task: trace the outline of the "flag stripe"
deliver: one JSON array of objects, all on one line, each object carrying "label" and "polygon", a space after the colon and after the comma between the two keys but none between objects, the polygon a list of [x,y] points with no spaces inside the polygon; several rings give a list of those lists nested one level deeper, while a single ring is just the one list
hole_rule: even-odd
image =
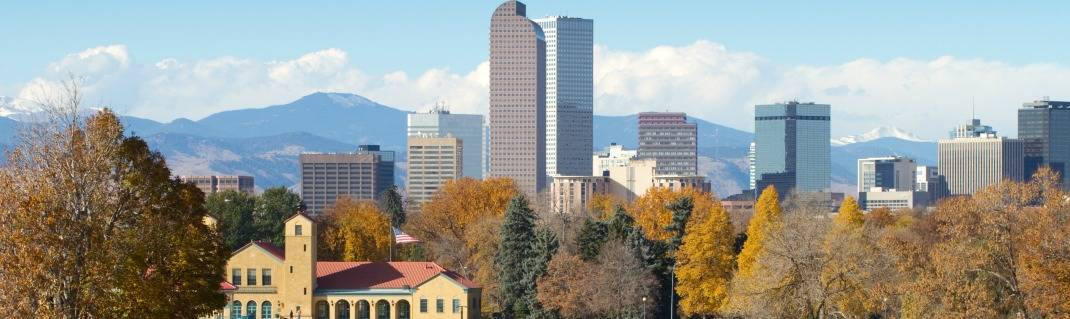
[{"label": "flag stripe", "polygon": [[400,244],[409,243],[419,242],[419,240],[407,234],[396,228],[393,228],[394,235],[396,244]]}]

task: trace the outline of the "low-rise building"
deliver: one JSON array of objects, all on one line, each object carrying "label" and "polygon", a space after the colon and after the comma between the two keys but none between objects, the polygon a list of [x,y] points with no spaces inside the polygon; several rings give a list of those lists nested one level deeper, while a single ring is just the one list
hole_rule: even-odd
[{"label": "low-rise building", "polygon": [[597,176],[601,176],[612,167],[620,167],[628,165],[628,162],[638,157],[638,150],[627,150],[621,145],[612,142],[610,146],[605,147],[603,151],[594,155],[592,160],[593,166],[593,175]]},{"label": "low-rise building", "polygon": [[220,288],[229,296],[227,306],[208,318],[383,318],[398,319],[421,318],[479,318],[481,287],[452,270],[447,270],[432,262],[340,262],[318,261],[316,256],[317,242],[315,221],[303,214],[297,214],[285,221],[284,235],[286,247],[280,247],[264,242],[252,242],[234,252],[226,266],[226,277]]},{"label": "low-rise building", "polygon": [[884,190],[879,188],[875,188],[870,191],[864,192],[860,192],[858,201],[861,208],[867,211],[879,208],[885,208],[894,210],[903,209],[913,209],[923,207],[928,205],[929,194],[927,192],[907,191],[900,191]]},{"label": "low-rise building", "polygon": [[180,180],[193,184],[206,194],[210,194],[230,190],[234,190],[250,194],[254,192],[255,188],[254,177],[250,176],[230,175],[223,176],[217,175],[201,175],[197,176],[179,176]]},{"label": "low-rise building", "polygon": [[576,215],[589,215],[588,206],[596,194],[607,194],[606,180],[609,178],[601,176],[553,176],[551,183],[550,190],[551,212],[569,213]]}]

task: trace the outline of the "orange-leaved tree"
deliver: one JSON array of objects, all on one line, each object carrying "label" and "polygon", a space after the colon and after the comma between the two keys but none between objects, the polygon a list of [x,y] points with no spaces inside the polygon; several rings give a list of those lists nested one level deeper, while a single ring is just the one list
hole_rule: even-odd
[{"label": "orange-leaved tree", "polygon": [[730,278],[735,267],[733,250],[734,230],[726,210],[717,203],[708,212],[705,220],[693,225],[684,236],[682,245],[676,254],[676,263],[675,274],[678,281],[676,291],[680,296],[680,307],[683,314],[689,316],[716,315],[727,301]]},{"label": "orange-leaved tree", "polygon": [[392,240],[389,217],[380,212],[376,203],[369,201],[359,201],[342,196],[320,217],[319,234],[321,241],[318,248],[318,257],[327,260],[350,261],[385,261],[388,257],[390,245]]},{"label": "orange-leaved tree", "polygon": [[636,200],[627,211],[635,220],[636,225],[640,227],[649,239],[661,241],[668,240],[674,234],[666,229],[672,221],[672,213],[667,205],[683,198],[691,198],[693,205],[693,209],[686,227],[687,229],[706,220],[711,212],[724,210],[720,202],[709,193],[693,188],[685,188],[675,191],[662,187],[655,187],[650,189]]}]

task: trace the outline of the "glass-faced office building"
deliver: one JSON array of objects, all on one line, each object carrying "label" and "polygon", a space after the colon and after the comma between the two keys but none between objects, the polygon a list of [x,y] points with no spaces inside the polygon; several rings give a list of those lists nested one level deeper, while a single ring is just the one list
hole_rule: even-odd
[{"label": "glass-faced office building", "polygon": [[754,165],[755,185],[758,192],[772,184],[782,195],[792,191],[803,192],[825,192],[830,188],[830,104],[801,103],[791,102],[755,106]]},{"label": "glass-faced office building", "polygon": [[1018,110],[1018,132],[1019,138],[1024,144],[1024,176],[1029,179],[1039,167],[1047,165],[1060,174],[1064,187],[1070,186],[1070,176],[1067,176],[1067,166],[1070,161],[1070,102],[1056,101],[1050,101],[1045,99],[1026,103]]}]

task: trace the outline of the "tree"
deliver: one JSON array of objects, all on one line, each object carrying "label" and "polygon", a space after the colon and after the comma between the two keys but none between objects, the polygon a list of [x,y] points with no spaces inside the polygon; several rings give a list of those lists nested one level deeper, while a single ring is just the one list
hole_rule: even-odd
[{"label": "tree", "polygon": [[598,257],[600,251],[602,246],[608,239],[608,228],[605,223],[589,219],[585,219],[583,226],[577,239],[577,245],[579,252],[579,256],[586,261],[591,261]]},{"label": "tree", "polygon": [[379,209],[390,218],[390,225],[399,228],[406,223],[406,214],[404,210],[402,199],[400,195],[397,191],[397,187],[393,186],[383,192],[380,197],[379,205]]},{"label": "tree", "polygon": [[614,212],[615,208],[624,204],[624,202],[613,195],[597,193],[592,196],[587,208],[590,214],[589,218],[594,218],[600,220],[604,220],[610,218]]},{"label": "tree", "polygon": [[709,212],[705,221],[694,226],[683,238],[683,242],[676,254],[675,274],[677,278],[676,291],[680,298],[680,309],[685,316],[716,315],[727,301],[729,284],[735,265],[733,249],[734,240],[732,224],[727,213],[722,207]]},{"label": "tree", "polygon": [[219,229],[223,236],[225,245],[230,251],[234,251],[254,240],[258,239],[258,234],[254,219],[254,210],[256,206],[256,198],[246,193],[233,190],[227,190],[207,195],[205,199],[205,207],[219,222]]},{"label": "tree", "polygon": [[768,186],[761,194],[755,206],[755,212],[748,225],[747,232],[747,238],[739,255],[737,261],[740,276],[749,276],[754,273],[756,266],[756,261],[763,251],[766,238],[772,234],[778,232],[782,219],[782,212],[779,204],[778,193],[774,187]]},{"label": "tree", "polygon": [[19,137],[0,172],[0,231],[0,312],[10,317],[29,318],[97,318],[141,316],[159,318],[190,318],[203,316],[224,305],[225,299],[218,289],[228,254],[219,235],[202,223],[207,213],[203,205],[203,194],[193,186],[174,179],[162,156],[150,150],[144,140],[124,135],[118,116],[106,108],[87,118],[79,116],[80,99],[77,84],[68,82],[62,93],[48,101],[40,101],[48,114],[40,121],[21,128]]},{"label": "tree", "polygon": [[380,212],[375,203],[368,201],[359,201],[344,197],[340,197],[320,218],[319,229],[320,241],[318,255],[320,259],[347,261],[385,261],[388,255],[389,248],[393,241],[388,217]]},{"label": "tree", "polygon": [[529,311],[528,306],[524,301],[527,296],[532,293],[534,288],[527,280],[527,268],[528,260],[533,254],[533,243],[536,239],[534,227],[535,216],[534,211],[529,208],[526,198],[522,195],[518,195],[510,201],[501,227],[499,248],[495,261],[499,276],[498,277],[502,296],[503,312],[506,318],[525,317]]},{"label": "tree", "polygon": [[860,207],[855,199],[851,196],[847,196],[842,203],[840,208],[834,220],[834,223],[841,228],[849,229],[852,228],[857,228],[862,226],[864,222],[864,217]]},{"label": "tree", "polygon": [[661,241],[668,240],[674,235],[667,229],[673,221],[673,213],[667,205],[686,197],[691,199],[694,215],[688,218],[688,226],[699,223],[705,220],[705,214],[720,205],[711,194],[694,188],[686,188],[675,191],[662,187],[656,187],[648,190],[644,195],[639,197],[627,211],[632,214],[636,225],[643,230],[648,239]]},{"label": "tree", "polygon": [[524,267],[525,271],[524,284],[526,286],[531,287],[525,296],[523,302],[526,303],[532,317],[552,317],[551,313],[546,313],[536,297],[538,279],[544,276],[547,271],[548,264],[553,257],[557,252],[559,247],[559,243],[554,232],[545,228],[536,230],[535,240],[532,244],[532,251],[533,255],[526,260]]},{"label": "tree", "polygon": [[604,249],[597,259],[590,261],[585,261],[575,254],[559,253],[550,261],[546,275],[539,280],[537,288],[537,297],[542,305],[566,318],[640,318],[644,314],[650,313],[656,300],[655,292],[658,287],[658,280],[633,253],[632,249],[620,240],[614,240],[606,243]]},{"label": "tree", "polygon": [[876,312],[881,306],[885,291],[882,284],[887,282],[888,274],[893,272],[892,262],[884,258],[872,234],[878,234],[881,230],[879,224],[870,229],[864,229],[865,221],[860,208],[853,197],[847,197],[842,204],[825,239],[824,255],[827,259],[821,274],[821,282],[826,289],[832,304],[829,308],[839,314],[855,317],[863,317],[868,314]]},{"label": "tree", "polygon": [[284,221],[295,213],[299,211],[303,210],[302,202],[300,196],[287,188],[281,187],[273,187],[267,189],[256,198],[256,207],[253,218],[258,240],[266,240],[280,247],[284,245]]}]

